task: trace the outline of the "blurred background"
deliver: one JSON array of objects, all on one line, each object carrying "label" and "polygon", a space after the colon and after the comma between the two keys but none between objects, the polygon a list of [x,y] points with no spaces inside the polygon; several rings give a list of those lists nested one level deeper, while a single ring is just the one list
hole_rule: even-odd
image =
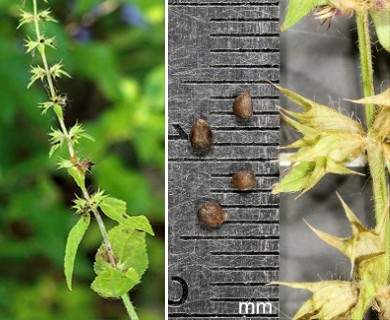
[{"label": "blurred background", "polygon": [[[71,127],[77,120],[85,125],[86,130],[97,142],[82,140],[78,146],[78,154],[95,163],[89,183],[91,192],[99,186],[109,194],[128,202],[128,214],[144,214],[149,218],[157,236],[148,238],[149,268],[141,283],[131,292],[131,298],[141,319],[156,320],[164,318],[164,0],[68,0],[49,2],[58,23],[48,23],[44,29],[46,36],[56,36],[57,50],[48,50],[49,60],[55,63],[61,61],[72,78],[59,81],[58,85],[71,101],[65,110],[66,124]],[[102,240],[96,223],[92,223],[80,247],[76,258],[73,291],[67,289],[63,273],[63,258],[67,234],[77,219],[70,207],[78,190],[65,171],[56,169],[59,157],[66,157],[66,153],[58,152],[49,160],[48,131],[58,126],[53,114],[42,115],[37,105],[46,99],[45,89],[39,84],[27,91],[30,66],[40,62],[24,52],[24,38],[29,29],[26,25],[17,30],[20,1],[0,0],[0,251],[0,320],[37,320],[68,319],[79,320],[128,319],[120,300],[104,300],[88,288],[94,277],[93,268],[94,255]],[[45,2],[39,1],[43,8]]]}]

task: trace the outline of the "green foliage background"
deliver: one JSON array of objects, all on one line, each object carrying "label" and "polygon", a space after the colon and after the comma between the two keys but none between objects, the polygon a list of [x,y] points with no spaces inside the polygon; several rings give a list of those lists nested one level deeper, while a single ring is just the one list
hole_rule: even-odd
[{"label": "green foliage background", "polygon": [[[67,95],[70,103],[65,112],[67,126],[81,121],[97,142],[83,140],[78,146],[79,153],[95,163],[90,180],[91,192],[99,185],[106,193],[127,201],[129,214],[145,214],[150,220],[156,233],[154,238],[148,237],[150,265],[142,283],[130,295],[141,319],[156,320],[164,318],[164,0],[79,0],[57,1],[51,0],[50,5],[59,23],[46,25],[46,36],[56,36],[58,50],[47,53],[52,62],[63,61],[66,71],[72,75],[72,79],[61,80],[58,85]],[[42,116],[36,105],[46,100],[45,88],[35,85],[27,92],[31,56],[24,53],[24,30],[17,30],[20,2],[13,0],[0,0],[0,320],[127,319],[121,300],[106,301],[95,294],[88,288],[93,278],[93,259],[102,238],[94,222],[80,247],[76,260],[73,291],[67,290],[63,273],[63,260],[66,236],[77,219],[70,208],[71,202],[78,190],[65,170],[59,172],[56,167],[61,151],[49,159],[48,131],[57,124],[53,115]]]}]

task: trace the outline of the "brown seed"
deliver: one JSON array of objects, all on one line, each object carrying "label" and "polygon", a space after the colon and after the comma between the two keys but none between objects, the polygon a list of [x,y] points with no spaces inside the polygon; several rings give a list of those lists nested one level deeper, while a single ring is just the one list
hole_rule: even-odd
[{"label": "brown seed", "polygon": [[253,104],[252,99],[248,91],[245,90],[245,91],[238,96],[235,100],[233,105],[233,109],[234,113],[238,118],[246,120],[250,118],[253,114]]},{"label": "brown seed", "polygon": [[212,133],[210,125],[204,120],[200,119],[198,119],[192,127],[190,133],[190,141],[192,146],[195,151],[201,152],[209,150],[212,146]]},{"label": "brown seed", "polygon": [[223,209],[218,203],[206,202],[199,207],[197,214],[198,218],[201,223],[207,227],[212,228],[217,228],[221,226],[227,218],[227,214],[226,213]]},{"label": "brown seed", "polygon": [[243,191],[252,189],[256,184],[256,178],[253,172],[249,171],[238,171],[233,175],[231,180],[231,184],[238,189]]}]

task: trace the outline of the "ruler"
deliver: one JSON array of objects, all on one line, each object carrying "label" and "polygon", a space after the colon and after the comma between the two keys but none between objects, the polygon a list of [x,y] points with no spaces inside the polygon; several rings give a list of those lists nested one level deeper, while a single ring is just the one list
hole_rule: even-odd
[{"label": "ruler", "polygon": [[[267,81],[279,82],[279,6],[277,0],[169,0],[168,5],[168,230],[168,319],[235,319],[243,317],[247,319],[279,319],[278,287],[265,285],[279,278],[279,198],[270,192],[278,177],[278,164],[272,161],[278,158],[279,128],[279,117],[275,107],[278,103],[278,93]],[[213,134],[213,149],[207,153],[194,153],[188,140],[190,129],[197,119],[204,119],[210,124]],[[206,201],[218,202],[228,214],[228,220],[218,229],[206,229],[201,226],[197,217],[198,206]],[[237,121],[232,109],[234,98],[247,89],[253,98],[254,114],[248,122]],[[240,170],[252,170],[257,178],[257,186],[249,192],[237,191],[230,183],[231,175]]]}]

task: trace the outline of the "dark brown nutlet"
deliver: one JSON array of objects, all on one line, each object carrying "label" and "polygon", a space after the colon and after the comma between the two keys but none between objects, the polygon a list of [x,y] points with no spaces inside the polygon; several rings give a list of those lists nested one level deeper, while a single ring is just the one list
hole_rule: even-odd
[{"label": "dark brown nutlet", "polygon": [[245,90],[245,91],[238,96],[235,100],[233,106],[233,111],[234,113],[238,118],[246,120],[252,117],[253,113],[253,104],[252,99],[248,91]]},{"label": "dark brown nutlet", "polygon": [[218,203],[206,202],[199,207],[197,214],[199,221],[205,226],[211,228],[217,228],[221,226],[226,220],[227,218],[227,214],[223,209]]},{"label": "dark brown nutlet", "polygon": [[192,147],[195,151],[202,152],[209,150],[212,146],[212,133],[210,125],[204,120],[200,119],[198,119],[192,127],[190,133],[190,140]]},{"label": "dark brown nutlet", "polygon": [[238,171],[233,175],[231,180],[231,184],[238,189],[244,191],[252,189],[256,184],[256,177],[253,172],[249,171]]}]

